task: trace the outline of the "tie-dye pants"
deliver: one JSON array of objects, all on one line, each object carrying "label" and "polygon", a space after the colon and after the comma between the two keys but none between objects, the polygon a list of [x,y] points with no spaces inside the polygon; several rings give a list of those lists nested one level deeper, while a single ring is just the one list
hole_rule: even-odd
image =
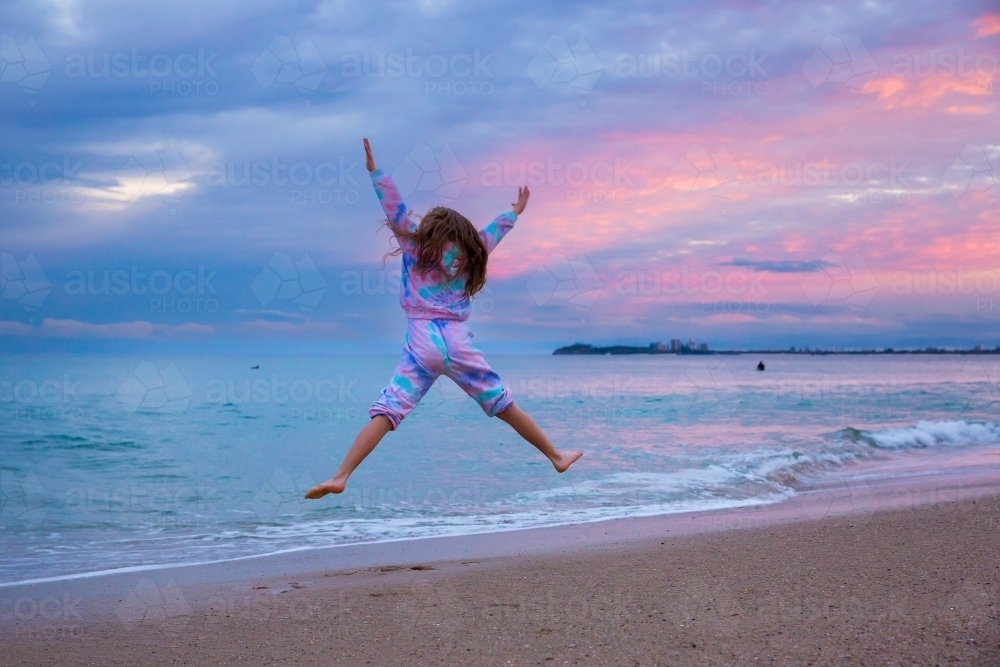
[{"label": "tie-dye pants", "polygon": [[503,385],[500,377],[492,370],[481,351],[472,346],[471,334],[465,322],[449,320],[428,320],[410,319],[408,325],[404,350],[391,380],[369,410],[369,416],[384,415],[391,421],[393,430],[415,408],[440,375],[446,375],[476,401],[488,416],[495,416],[508,408],[513,402],[510,391]]}]

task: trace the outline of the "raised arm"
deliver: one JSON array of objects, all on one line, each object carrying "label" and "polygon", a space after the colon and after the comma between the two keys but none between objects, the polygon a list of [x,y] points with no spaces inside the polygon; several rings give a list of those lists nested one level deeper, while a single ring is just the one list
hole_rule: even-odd
[{"label": "raised arm", "polygon": [[502,214],[496,218],[492,222],[479,232],[488,253],[491,253],[501,240],[513,227],[517,218],[523,211],[530,195],[528,187],[519,188],[519,194],[517,202],[513,203],[511,211]]},{"label": "raised arm", "polygon": [[372,179],[373,186],[387,218],[398,228],[408,231],[416,230],[416,223],[408,216],[409,212],[395,184],[389,175],[385,174],[382,170],[377,168],[368,139],[363,139],[366,156],[366,167],[369,171]]}]

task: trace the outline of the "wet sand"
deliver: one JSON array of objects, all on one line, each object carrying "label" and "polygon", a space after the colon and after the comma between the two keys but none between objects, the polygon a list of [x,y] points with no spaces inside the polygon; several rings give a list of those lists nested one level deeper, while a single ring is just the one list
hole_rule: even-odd
[{"label": "wet sand", "polygon": [[[191,583],[178,571],[131,574],[129,589],[116,588],[107,577],[69,588],[66,583],[0,589],[0,633],[4,665],[283,665],[306,664],[363,665],[869,665],[1000,665],[1000,504],[995,483],[964,494],[938,493],[927,502],[908,502],[905,509],[870,512],[851,501],[844,512],[829,504],[822,519],[800,510],[791,518],[750,508],[717,514],[714,524],[697,515],[633,522],[590,525],[589,531],[611,533],[613,538],[550,549],[513,548],[523,554],[324,569],[292,567]],[[513,546],[533,531],[521,531],[492,537]],[[414,543],[396,554],[423,555]]]}]

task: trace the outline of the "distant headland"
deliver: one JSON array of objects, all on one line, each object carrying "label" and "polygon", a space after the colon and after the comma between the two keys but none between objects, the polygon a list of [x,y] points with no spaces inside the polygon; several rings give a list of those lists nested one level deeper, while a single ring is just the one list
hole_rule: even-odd
[{"label": "distant headland", "polygon": [[987,354],[1000,354],[1000,346],[992,349],[985,349],[980,345],[967,349],[946,349],[931,347],[920,349],[856,349],[848,350],[811,348],[765,349],[725,350],[710,350],[707,343],[697,343],[693,340],[683,344],[679,339],[673,339],[669,345],[659,342],[650,343],[649,346],[631,346],[625,345],[597,346],[581,343],[577,343],[556,349],[553,355],[607,355],[666,354],[697,355],[784,354],[817,355],[891,355],[936,354],[970,355]]}]

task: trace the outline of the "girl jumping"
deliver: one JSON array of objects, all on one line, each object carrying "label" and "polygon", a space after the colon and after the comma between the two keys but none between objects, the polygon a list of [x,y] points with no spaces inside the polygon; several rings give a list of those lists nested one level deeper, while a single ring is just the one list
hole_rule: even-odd
[{"label": "girl jumping", "polygon": [[582,455],[582,451],[558,451],[531,417],[514,404],[511,393],[471,341],[471,335],[465,323],[470,314],[473,296],[485,286],[488,255],[513,227],[518,216],[523,212],[530,194],[527,187],[519,188],[519,195],[512,211],[501,214],[479,232],[468,219],[449,207],[433,207],[418,223],[413,220],[392,179],[376,166],[369,142],[365,137],[366,166],[399,248],[393,254],[402,254],[400,302],[408,321],[403,353],[389,383],[369,410],[371,421],[362,428],[332,479],[310,489],[304,497],[314,499],[343,492],[349,477],[389,431],[395,430],[442,374],[450,378],[475,400],[487,415],[499,417],[550,460],[558,473],[563,473]]}]

